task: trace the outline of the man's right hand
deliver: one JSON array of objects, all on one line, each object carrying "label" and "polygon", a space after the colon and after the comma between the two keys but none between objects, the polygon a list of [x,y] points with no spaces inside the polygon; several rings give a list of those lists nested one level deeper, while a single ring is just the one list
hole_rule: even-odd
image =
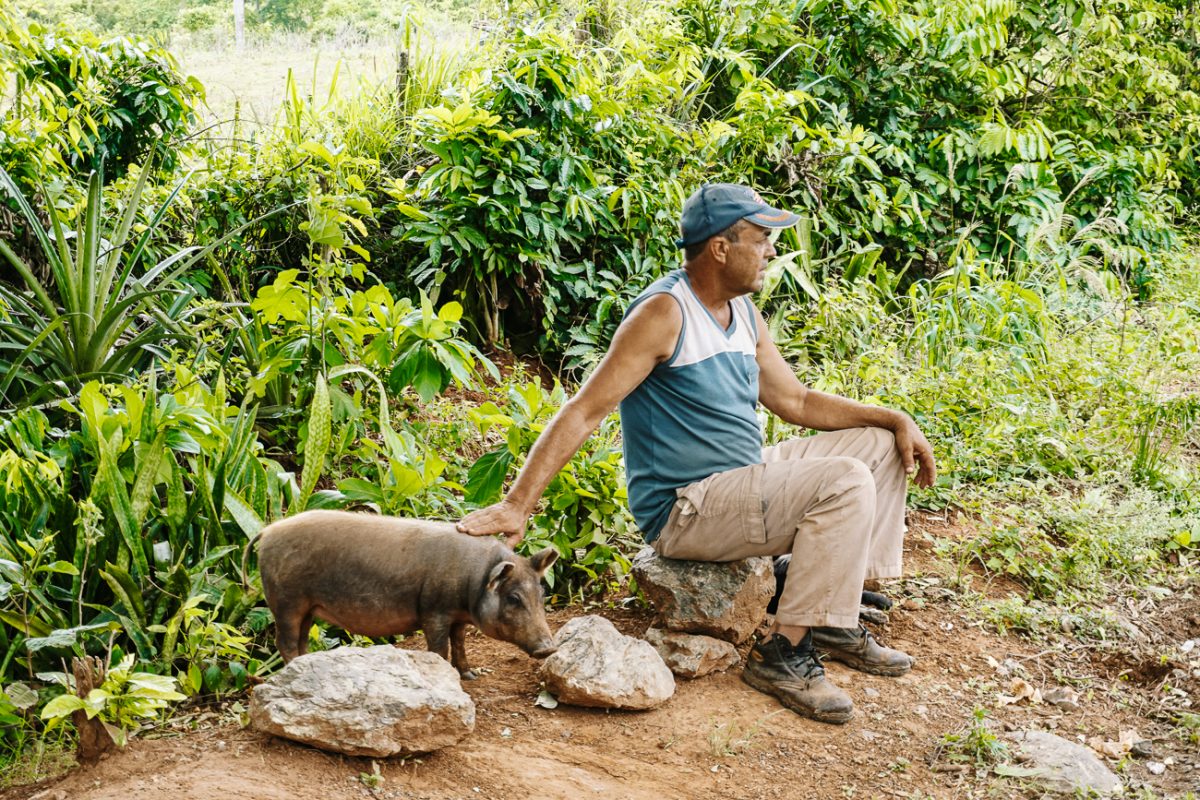
[{"label": "man's right hand", "polygon": [[508,534],[504,539],[509,548],[514,548],[522,540],[530,513],[507,500],[503,500],[497,503],[470,513],[456,524],[458,532],[475,536],[485,536],[501,533]]}]

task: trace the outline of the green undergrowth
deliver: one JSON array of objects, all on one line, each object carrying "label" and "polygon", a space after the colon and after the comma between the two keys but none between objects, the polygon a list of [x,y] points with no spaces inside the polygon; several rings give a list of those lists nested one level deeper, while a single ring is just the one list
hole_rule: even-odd
[{"label": "green undergrowth", "polygon": [[[1196,576],[1197,557],[1195,543],[1200,533],[1200,515],[1193,509],[1183,510],[1150,490],[1113,485],[1066,485],[1043,482],[1009,485],[1000,490],[980,493],[966,505],[976,510],[969,538],[940,541],[936,551],[952,566],[954,582],[980,617],[1001,633],[1012,631],[1038,637],[1065,635],[1077,640],[1121,642],[1131,631],[1117,600],[1132,598],[1159,601],[1182,588]],[[1016,583],[1020,590],[998,596],[985,585],[999,575]]]},{"label": "green undergrowth", "polygon": [[31,723],[6,739],[0,752],[0,791],[33,783],[65,773],[76,765],[73,730],[67,729],[58,737],[44,736],[38,728]]}]

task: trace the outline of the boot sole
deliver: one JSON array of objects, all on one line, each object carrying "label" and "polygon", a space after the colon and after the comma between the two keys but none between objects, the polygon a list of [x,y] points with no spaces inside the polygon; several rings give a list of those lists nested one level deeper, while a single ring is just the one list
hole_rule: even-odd
[{"label": "boot sole", "polygon": [[898,677],[906,674],[912,669],[912,662],[903,666],[892,666],[872,664],[857,656],[840,651],[829,651],[817,649],[823,660],[830,660],[842,663],[858,671],[878,676],[889,677]]},{"label": "boot sole", "polygon": [[845,712],[822,712],[796,703],[785,693],[780,692],[774,684],[753,674],[743,671],[741,675],[743,682],[755,689],[776,699],[785,707],[801,716],[821,722],[835,724],[846,724],[853,716],[853,708]]}]

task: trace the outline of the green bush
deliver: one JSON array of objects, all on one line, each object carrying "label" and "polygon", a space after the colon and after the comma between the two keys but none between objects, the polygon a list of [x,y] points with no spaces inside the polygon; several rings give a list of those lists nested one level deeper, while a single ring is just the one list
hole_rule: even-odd
[{"label": "green bush", "polygon": [[179,25],[186,31],[194,34],[210,30],[226,20],[225,10],[210,6],[185,7],[181,12],[179,18]]},{"label": "green bush", "polygon": [[[150,160],[168,173],[178,166],[181,140],[196,119],[195,108],[203,99],[203,87],[193,78],[183,76],[174,57],[166,50],[138,37],[126,36],[103,40],[94,34],[58,25],[51,29],[34,22],[24,25],[0,14],[0,67],[17,75],[15,97],[3,121],[6,136],[0,138],[0,163],[27,180],[59,165],[69,166],[72,172],[85,175],[106,165],[109,176],[120,176],[128,166]],[[19,152],[3,147],[9,140],[34,142],[33,161],[17,160]]]}]

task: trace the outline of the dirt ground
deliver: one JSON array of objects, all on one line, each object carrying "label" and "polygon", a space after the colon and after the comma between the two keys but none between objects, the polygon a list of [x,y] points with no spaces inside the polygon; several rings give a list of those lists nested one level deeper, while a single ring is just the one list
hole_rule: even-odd
[{"label": "dirt ground", "polygon": [[[940,746],[945,735],[963,731],[976,707],[986,708],[997,732],[1038,727],[1077,741],[1116,742],[1131,729],[1153,744],[1149,757],[1109,758],[1107,764],[1145,797],[1182,797],[1200,790],[1200,748],[1186,739],[1168,711],[1200,696],[1194,670],[1177,655],[1180,643],[1200,637],[1200,605],[1195,587],[1176,587],[1170,595],[1129,603],[1121,612],[1138,633],[1112,649],[1069,640],[1035,642],[991,632],[958,612],[945,568],[932,556],[933,541],[962,533],[953,520],[923,513],[911,521],[906,579],[886,588],[899,602],[880,638],[919,657],[913,673],[897,679],[868,676],[829,663],[827,673],[853,695],[856,717],[843,727],[803,720],[739,681],[739,669],[679,683],[673,699],[649,712],[608,712],[562,706],[549,710],[533,705],[539,690],[537,663],[511,646],[474,634],[467,639],[472,661],[491,670],[464,687],[477,704],[477,729],[460,745],[418,758],[375,760],[333,755],[241,728],[237,706],[177,716],[169,727],[135,740],[127,750],[53,780],[0,793],[0,800],[291,800],[295,798],[612,798],[939,798],[1040,796],[1018,780],[950,759]],[[1004,703],[1001,694],[1013,694],[1012,678],[996,668],[1006,662],[1042,693],[1062,685],[1079,691],[1079,709],[1066,710],[1047,703]],[[552,628],[581,613],[601,613],[630,635],[644,632],[651,614],[637,608],[570,609],[552,614]],[[975,589],[1001,596],[1011,588],[975,580]],[[1161,776],[1150,773],[1151,761],[1167,765]]]}]

